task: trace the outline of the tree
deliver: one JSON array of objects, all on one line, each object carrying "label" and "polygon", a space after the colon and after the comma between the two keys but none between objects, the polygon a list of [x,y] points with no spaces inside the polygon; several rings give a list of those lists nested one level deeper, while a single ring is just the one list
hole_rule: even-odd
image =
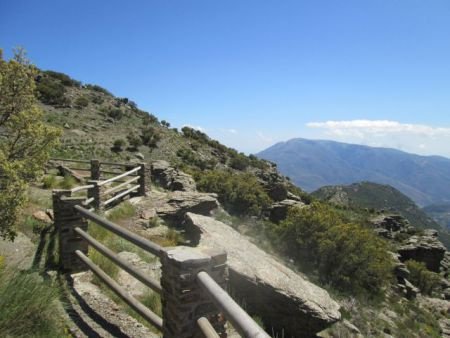
[{"label": "tree", "polygon": [[35,180],[41,173],[44,165],[48,159],[50,150],[57,144],[61,131],[56,128],[45,125],[42,121],[43,113],[37,106],[35,94],[35,78],[37,74],[37,69],[29,63],[22,49],[17,49],[13,58],[8,61],[3,60],[3,56],[0,49],[0,192],[0,237],[14,239],[15,235],[15,225],[17,221],[19,211],[26,201],[25,193],[29,182]]}]

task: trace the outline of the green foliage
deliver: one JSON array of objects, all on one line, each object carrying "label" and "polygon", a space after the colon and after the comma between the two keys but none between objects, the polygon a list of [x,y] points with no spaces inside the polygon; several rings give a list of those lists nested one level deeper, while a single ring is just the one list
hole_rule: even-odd
[{"label": "green foliage", "polygon": [[0,140],[0,189],[1,193],[0,198],[0,236],[13,238],[15,234],[14,227],[17,221],[18,212],[25,202],[25,193],[28,183],[40,176],[44,165],[48,160],[49,152],[56,144],[61,133],[58,129],[47,126],[42,121],[43,114],[37,105],[35,95],[35,83],[36,69],[28,63],[22,50],[15,52],[15,57],[7,62],[3,60],[0,53],[0,126],[1,133]]},{"label": "green foliage", "polygon": [[240,153],[232,157],[229,164],[230,164],[230,167],[234,168],[234,169],[243,171],[244,170],[249,166],[250,162],[250,161],[244,154]]},{"label": "green foliage", "polygon": [[59,186],[63,189],[70,189],[74,187],[77,183],[75,179],[71,176],[68,175],[63,177],[65,178],[60,182]]},{"label": "green foliage", "polygon": [[63,73],[52,71],[45,71],[44,74],[53,79],[55,79],[59,80],[62,85],[70,87],[80,87],[82,83],[71,78],[67,75]]},{"label": "green foliage", "polygon": [[56,187],[57,185],[57,180],[55,175],[46,175],[42,180],[43,185],[43,189],[52,189]]},{"label": "green foliage", "polygon": [[157,147],[157,143],[161,140],[161,135],[158,130],[154,127],[150,126],[142,130],[141,138],[143,144],[151,148],[155,148]]},{"label": "green foliage", "polygon": [[350,223],[328,205],[314,201],[308,208],[293,208],[289,211],[287,219],[278,226],[274,226],[274,233],[283,252],[296,260],[303,268],[317,271],[322,282],[344,291],[375,293],[380,293],[383,287],[390,282],[392,268],[391,259],[387,252],[387,248],[385,242],[374,234],[370,229],[358,224]]},{"label": "green foliage", "polygon": [[40,277],[37,273],[17,272],[13,272],[6,269],[0,269],[0,331],[3,337],[63,337],[64,335],[60,323],[60,319],[56,312],[56,303],[59,297],[60,291],[57,285],[51,285]]},{"label": "green foliage", "polygon": [[113,144],[112,150],[116,152],[120,152],[123,151],[123,147],[125,146],[126,142],[124,139],[116,139]]},{"label": "green foliage", "polygon": [[129,202],[125,201],[110,211],[107,216],[109,220],[113,221],[117,221],[123,219],[129,218],[135,215],[136,211],[135,207]]},{"label": "green foliage", "polygon": [[65,107],[69,105],[70,101],[69,99],[65,97],[66,89],[63,84],[56,80],[52,78],[43,76],[39,79],[37,83],[37,89],[39,98],[43,103],[59,107]]},{"label": "green foliage", "polygon": [[410,272],[409,280],[416,286],[420,289],[422,293],[426,294],[431,295],[434,290],[437,289],[440,283],[440,278],[439,274],[433,272],[427,269],[426,266],[423,262],[419,262],[414,260],[409,260],[405,262],[407,267]]},{"label": "green foliage", "polygon": [[108,116],[116,120],[118,120],[122,119],[123,115],[123,111],[119,108],[114,108],[116,109],[113,109],[108,112]]},{"label": "green foliage", "polygon": [[86,87],[87,88],[97,92],[102,93],[109,96],[113,96],[112,95],[109,91],[102,87],[98,85],[87,84]]},{"label": "green foliage", "polygon": [[147,126],[151,124],[155,124],[158,123],[158,119],[152,114],[145,114],[143,118],[143,123],[146,127]]},{"label": "green foliage", "polygon": [[126,136],[129,144],[132,149],[133,150],[137,150],[139,146],[141,146],[143,143],[142,138],[134,134],[130,134]]},{"label": "green foliage", "polygon": [[195,177],[198,189],[201,191],[217,193],[220,201],[229,212],[241,215],[260,215],[262,211],[270,204],[270,199],[261,185],[255,177],[249,173],[239,174],[234,174],[228,171],[213,170],[205,172],[199,172],[195,173]]},{"label": "green foliage", "polygon": [[214,159],[206,160],[201,159],[199,156],[189,149],[183,148],[182,148],[177,151],[177,156],[181,158],[183,160],[184,164],[192,165],[197,167],[202,170],[209,169],[213,169],[217,163]]},{"label": "green foliage", "polygon": [[76,108],[81,109],[87,107],[89,104],[89,99],[85,96],[80,96],[75,100],[74,104]]}]

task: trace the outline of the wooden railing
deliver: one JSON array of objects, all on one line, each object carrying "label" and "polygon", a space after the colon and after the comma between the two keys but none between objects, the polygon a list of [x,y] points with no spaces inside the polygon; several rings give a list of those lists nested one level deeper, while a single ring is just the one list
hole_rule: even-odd
[{"label": "wooden railing", "polygon": [[[66,166],[73,171],[90,171],[90,176],[86,181],[86,185],[76,187],[71,189],[71,193],[79,195],[86,191],[87,199],[83,202],[85,206],[90,206],[96,210],[109,208],[122,199],[128,196],[145,196],[146,192],[146,179],[147,179],[145,163],[132,164],[128,164],[105,162],[101,162],[97,160],[79,160],[52,158],[51,161],[55,162],[66,163],[89,164],[89,168]],[[118,168],[128,170],[124,172],[113,170]],[[105,166],[114,169],[103,169]],[[116,175],[113,177],[109,176]]]},{"label": "wooden railing", "polygon": [[[162,333],[164,338],[199,337],[199,333],[207,338],[226,337],[225,321],[223,315],[231,322],[233,326],[243,337],[260,338],[270,337],[228,294],[224,289],[227,279],[226,252],[213,249],[201,249],[181,246],[170,248],[164,248],[112,222],[93,212],[95,199],[88,194],[80,197],[80,192],[89,191],[96,186],[105,186],[115,181],[119,176],[123,178],[143,169],[138,167],[111,179],[75,188],[70,190],[53,190],[53,206],[56,226],[59,234],[60,252],[60,264],[63,269],[72,272],[90,270],[132,308]],[[147,252],[160,258],[162,266],[162,275],[161,282],[152,279],[133,267],[104,245],[91,236],[88,231],[88,220],[141,248]],[[163,318],[154,313],[126,291],[89,258],[88,251],[90,246],[151,289],[162,296]],[[123,182],[130,184],[130,180]]]}]

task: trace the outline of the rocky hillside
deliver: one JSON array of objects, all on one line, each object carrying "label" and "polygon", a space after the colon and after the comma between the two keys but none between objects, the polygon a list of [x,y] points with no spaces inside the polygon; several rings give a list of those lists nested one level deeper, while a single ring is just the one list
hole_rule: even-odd
[{"label": "rocky hillside", "polygon": [[349,185],[328,186],[323,187],[313,192],[312,196],[321,200],[330,202],[337,205],[353,208],[361,208],[372,209],[375,211],[381,211],[400,215],[404,217],[414,226],[420,229],[434,229],[439,231],[441,238],[446,244],[450,244],[448,232],[422,210],[408,197],[396,189],[388,185],[383,185],[370,182],[362,182]]},{"label": "rocky hillside", "polygon": [[323,186],[349,184],[364,181],[369,181],[393,186],[409,197],[421,206],[449,201],[450,193],[447,187],[450,177],[450,159],[434,156],[422,156],[406,153],[395,149],[379,148],[329,141],[300,139],[299,138],[279,143],[259,153],[258,156],[276,163],[281,173],[290,177],[294,183],[300,186],[307,191],[313,191]]},{"label": "rocky hillside", "polygon": [[442,204],[430,205],[421,209],[431,217],[443,227],[450,229],[450,203],[446,203],[448,204]]}]

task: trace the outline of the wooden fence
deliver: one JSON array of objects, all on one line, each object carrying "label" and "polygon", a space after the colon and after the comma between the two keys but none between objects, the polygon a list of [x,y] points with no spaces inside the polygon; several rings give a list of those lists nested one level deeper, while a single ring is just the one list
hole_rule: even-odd
[{"label": "wooden fence", "polygon": [[[266,338],[270,337],[225,291],[228,272],[226,262],[227,256],[225,252],[215,249],[201,249],[183,246],[164,248],[106,219],[94,212],[112,203],[114,197],[104,201],[99,198],[136,181],[140,183],[122,192],[145,192],[145,180],[141,178],[146,168],[141,164],[135,168],[103,181],[90,180],[88,185],[68,190],[53,190],[53,206],[56,226],[59,234],[59,250],[60,264],[63,269],[70,272],[90,270],[132,308],[162,333],[164,338],[188,338],[192,337],[221,338],[226,337],[225,317],[243,337],[254,338]],[[160,259],[162,272],[161,281],[153,280],[129,264],[108,248],[91,236],[88,231],[88,220],[110,231]],[[162,296],[163,318],[154,313],[126,291],[90,259],[88,253],[89,245],[157,293]],[[114,187],[108,188],[100,194],[101,188],[133,174],[140,173],[136,178],[129,179]],[[86,190],[88,195],[79,195]],[[121,193],[114,196],[120,198]]]}]

